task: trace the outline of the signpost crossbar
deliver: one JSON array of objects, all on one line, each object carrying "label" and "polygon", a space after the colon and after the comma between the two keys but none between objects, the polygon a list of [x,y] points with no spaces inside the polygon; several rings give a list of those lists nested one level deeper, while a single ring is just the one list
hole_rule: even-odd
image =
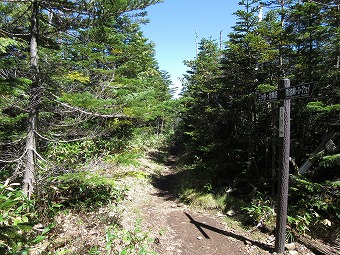
[{"label": "signpost crossbar", "polygon": [[306,84],[302,84],[279,89],[267,92],[262,92],[256,93],[256,101],[259,103],[273,102],[282,100],[300,98],[306,97],[310,97],[312,93],[314,87],[314,83],[304,83]]}]

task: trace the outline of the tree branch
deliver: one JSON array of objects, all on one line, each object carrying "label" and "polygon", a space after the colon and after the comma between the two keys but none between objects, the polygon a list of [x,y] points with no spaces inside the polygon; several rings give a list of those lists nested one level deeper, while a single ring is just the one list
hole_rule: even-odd
[{"label": "tree branch", "polygon": [[[53,124],[53,123],[49,126],[56,127],[74,127],[74,126],[85,122],[88,120],[81,120],[74,123],[66,124]],[[74,112],[73,110],[72,112]]]},{"label": "tree branch", "polygon": [[51,95],[55,98],[53,101],[69,109],[71,109],[78,112],[83,113],[83,114],[95,117],[108,118],[128,119],[133,119],[133,117],[122,114],[104,114],[93,112],[89,112],[77,107],[72,106],[68,104],[61,102],[57,100],[56,99],[59,98],[55,95],[53,94]]},{"label": "tree branch", "polygon": [[0,162],[3,163],[15,163],[21,161],[22,158],[26,155],[27,149],[26,149],[22,155],[18,158],[13,160],[1,160],[0,158]]},{"label": "tree branch", "polygon": [[332,4],[334,5],[330,4],[326,4],[312,0],[309,0],[307,1],[315,4],[326,6],[329,7],[339,7],[340,5],[338,4]]},{"label": "tree branch", "polygon": [[30,2],[32,1],[24,0],[3,0],[0,2],[10,2],[14,3],[19,2]]},{"label": "tree branch", "polygon": [[35,130],[36,135],[44,140],[51,142],[58,143],[66,143],[80,141],[92,138],[95,136],[88,136],[80,138],[68,140],[53,140],[43,136],[36,131]]},{"label": "tree branch", "polygon": [[42,157],[36,150],[33,150],[33,151],[38,157],[39,158],[43,161],[47,163],[50,163]]},{"label": "tree branch", "polygon": [[27,136],[23,137],[17,140],[11,142],[5,143],[0,143],[0,146],[4,146],[16,144],[25,139],[26,139]]}]

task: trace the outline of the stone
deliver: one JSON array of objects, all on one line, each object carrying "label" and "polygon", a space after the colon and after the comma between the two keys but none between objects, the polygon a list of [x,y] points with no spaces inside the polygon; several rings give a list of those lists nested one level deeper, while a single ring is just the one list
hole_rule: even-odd
[{"label": "stone", "polygon": [[32,227],[36,230],[42,229],[45,227],[40,223],[39,223],[33,226],[35,227]]},{"label": "stone", "polygon": [[217,217],[225,217],[225,215],[219,212],[217,213]]},{"label": "stone", "polygon": [[286,249],[290,251],[295,250],[296,246],[295,243],[286,243],[285,246]]},{"label": "stone", "polygon": [[291,255],[299,255],[299,253],[298,252],[294,250],[290,250],[289,253]]},{"label": "stone", "polygon": [[230,217],[231,217],[235,215],[235,211],[234,210],[230,210],[225,214]]}]

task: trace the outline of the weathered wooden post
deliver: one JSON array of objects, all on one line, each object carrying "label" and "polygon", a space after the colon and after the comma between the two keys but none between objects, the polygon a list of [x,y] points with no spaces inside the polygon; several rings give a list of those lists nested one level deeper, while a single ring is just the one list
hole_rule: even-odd
[{"label": "weathered wooden post", "polygon": [[313,83],[303,84],[290,87],[290,79],[283,79],[279,89],[274,91],[259,93],[256,94],[256,99],[258,103],[263,103],[280,101],[279,128],[279,164],[278,187],[278,202],[276,223],[275,252],[280,253],[284,253],[285,243],[285,239],[287,219],[288,197],[289,166],[290,140],[290,99],[307,97],[311,96],[313,88]]},{"label": "weathered wooden post", "polygon": [[[288,198],[289,167],[290,143],[290,99],[285,99],[280,102],[279,127],[279,163],[278,186],[278,201],[276,222],[276,226],[275,251],[278,253],[283,253],[285,246],[285,239],[287,218]],[[290,87],[290,79],[283,79],[281,85],[280,89],[284,89]]]}]

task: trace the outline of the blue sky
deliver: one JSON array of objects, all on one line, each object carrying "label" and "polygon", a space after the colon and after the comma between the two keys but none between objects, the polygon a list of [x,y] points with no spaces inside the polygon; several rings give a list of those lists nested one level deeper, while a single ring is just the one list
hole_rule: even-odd
[{"label": "blue sky", "polygon": [[235,26],[236,18],[234,12],[239,9],[238,0],[166,0],[162,3],[150,6],[146,10],[151,23],[141,26],[145,36],[156,44],[156,57],[158,61],[160,69],[168,71],[175,86],[180,88],[181,82],[177,79],[189,69],[183,64],[183,60],[191,60],[195,58],[196,53],[195,40],[197,30],[198,41],[203,38],[211,38],[219,41],[220,33],[223,29],[222,36],[222,40],[225,41],[229,32],[231,32],[231,26]]}]

